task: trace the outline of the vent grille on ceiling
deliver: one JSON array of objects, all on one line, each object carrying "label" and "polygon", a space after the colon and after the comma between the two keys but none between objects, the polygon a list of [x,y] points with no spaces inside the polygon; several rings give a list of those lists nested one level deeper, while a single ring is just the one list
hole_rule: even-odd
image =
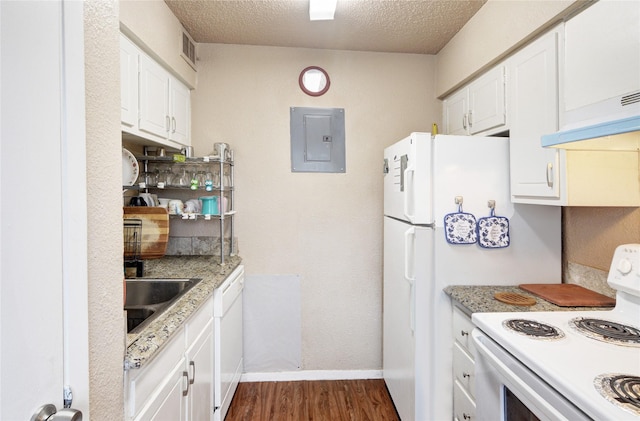
[{"label": "vent grille on ceiling", "polygon": [[621,105],[624,106],[629,105],[640,102],[640,91],[638,91],[621,97]]},{"label": "vent grille on ceiling", "polygon": [[184,28],[181,31],[181,39],[180,46],[181,46],[180,53],[181,57],[196,71],[196,59],[197,55],[196,50],[196,45],[194,41]]}]

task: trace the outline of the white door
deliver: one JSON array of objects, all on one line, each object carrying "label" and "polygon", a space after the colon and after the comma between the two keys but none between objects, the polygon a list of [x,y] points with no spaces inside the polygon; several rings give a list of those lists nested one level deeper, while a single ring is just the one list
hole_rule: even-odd
[{"label": "white door", "polygon": [[88,389],[86,218],[83,41],[83,6],[81,2],[42,1],[16,2],[1,1],[0,6],[0,130],[1,136],[0,159],[0,343],[0,420],[28,420],[43,404],[52,404],[59,409],[63,406],[63,387],[69,385],[73,393],[73,407],[82,410],[88,420]]}]

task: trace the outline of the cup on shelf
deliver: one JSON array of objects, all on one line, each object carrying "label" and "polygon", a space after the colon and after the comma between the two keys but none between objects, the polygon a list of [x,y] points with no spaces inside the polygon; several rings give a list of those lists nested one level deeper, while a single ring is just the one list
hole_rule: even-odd
[{"label": "cup on shelf", "polygon": [[218,202],[218,196],[204,196],[199,198],[202,203],[202,215],[219,215]]},{"label": "cup on shelf", "polygon": [[184,205],[182,201],[181,200],[173,199],[168,202],[168,213],[171,215],[182,215],[184,210]]},{"label": "cup on shelf", "polygon": [[185,202],[184,207],[184,212],[187,213],[201,213],[202,207],[200,200],[194,199],[190,199]]},{"label": "cup on shelf", "polygon": [[168,210],[169,206],[169,203],[171,199],[165,198],[158,198],[158,206]]}]

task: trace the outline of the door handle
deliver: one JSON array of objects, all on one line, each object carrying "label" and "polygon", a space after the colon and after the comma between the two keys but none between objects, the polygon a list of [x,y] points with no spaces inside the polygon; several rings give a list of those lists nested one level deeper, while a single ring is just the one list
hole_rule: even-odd
[{"label": "door handle", "polygon": [[78,410],[70,408],[63,408],[58,411],[54,404],[45,404],[37,410],[31,418],[31,421],[82,421],[82,412]]}]

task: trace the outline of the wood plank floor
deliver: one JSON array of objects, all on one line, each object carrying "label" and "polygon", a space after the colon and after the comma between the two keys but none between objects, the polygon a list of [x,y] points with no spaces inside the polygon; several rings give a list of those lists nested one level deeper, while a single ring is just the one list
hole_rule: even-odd
[{"label": "wood plank floor", "polygon": [[370,380],[299,381],[283,382],[247,382],[239,384],[226,417],[224,421],[376,421],[400,421],[382,378]]}]

